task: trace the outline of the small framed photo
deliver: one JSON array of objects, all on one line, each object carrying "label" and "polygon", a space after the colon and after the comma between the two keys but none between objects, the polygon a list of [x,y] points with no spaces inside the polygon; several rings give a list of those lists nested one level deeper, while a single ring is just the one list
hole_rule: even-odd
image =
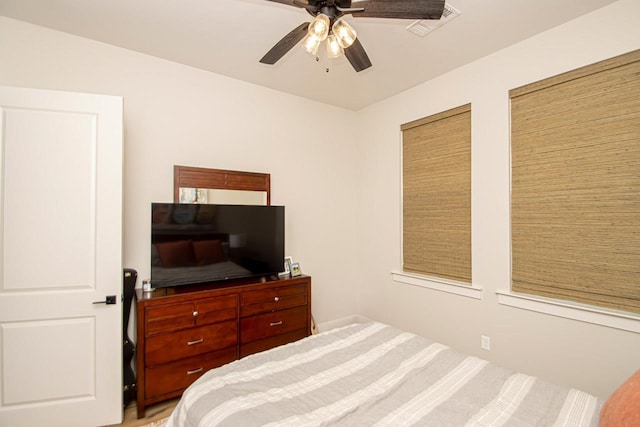
[{"label": "small framed photo", "polygon": [[286,256],[284,259],[284,273],[289,274],[290,274],[291,270],[291,266],[293,263],[292,257],[290,256]]},{"label": "small framed photo", "polygon": [[291,264],[291,276],[294,277],[302,275],[300,264],[296,262]]}]

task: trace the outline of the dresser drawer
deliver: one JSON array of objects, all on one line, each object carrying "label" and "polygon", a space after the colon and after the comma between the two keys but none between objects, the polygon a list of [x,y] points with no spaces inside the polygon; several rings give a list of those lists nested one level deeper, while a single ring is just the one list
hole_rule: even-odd
[{"label": "dresser drawer", "polygon": [[237,346],[237,323],[235,319],[233,320],[184,330],[169,334],[157,335],[146,339],[145,358],[145,365],[149,367],[217,350],[233,347]]},{"label": "dresser drawer", "polygon": [[299,329],[306,330],[308,326],[307,315],[307,306],[273,312],[242,318],[240,322],[240,338],[242,344],[257,340],[291,332]]},{"label": "dresser drawer", "polygon": [[236,294],[204,299],[195,301],[195,310],[198,314],[196,317],[196,326],[204,325],[218,322],[226,320],[236,320],[237,316],[237,305],[238,298]]},{"label": "dresser drawer", "polygon": [[145,330],[146,335],[149,336],[164,332],[168,332],[193,326],[195,322],[193,314],[194,308],[192,301],[186,303],[159,305],[145,308],[145,317],[146,321]]},{"label": "dresser drawer", "polygon": [[209,324],[226,320],[231,320],[237,318],[237,295],[233,294],[173,304],[159,305],[146,308],[145,314],[146,322],[146,327],[145,331],[147,336],[151,336],[160,333],[175,331],[195,326]]},{"label": "dresser drawer", "polygon": [[178,394],[198,378],[212,368],[218,367],[230,362],[236,360],[236,347],[232,348],[208,353],[199,356],[181,360],[171,363],[145,369],[145,381],[144,386],[145,396],[148,398],[174,393]]},{"label": "dresser drawer", "polygon": [[299,285],[285,286],[253,291],[243,292],[241,295],[241,316],[243,317],[265,312],[300,306],[307,304],[307,288],[304,283]]}]

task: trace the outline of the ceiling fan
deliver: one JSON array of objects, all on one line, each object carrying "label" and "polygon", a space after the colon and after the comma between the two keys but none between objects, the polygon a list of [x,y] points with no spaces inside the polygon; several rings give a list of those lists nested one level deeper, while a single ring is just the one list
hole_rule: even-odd
[{"label": "ceiling fan", "polygon": [[326,40],[328,57],[336,57],[344,54],[357,73],[373,65],[358,38],[354,29],[342,19],[343,15],[351,14],[355,17],[407,19],[417,20],[426,19],[440,19],[445,8],[445,0],[266,0],[305,9],[314,18],[311,23],[305,22],[295,28],[271,48],[259,62],[273,65],[304,38],[304,49],[315,56],[320,43]]}]

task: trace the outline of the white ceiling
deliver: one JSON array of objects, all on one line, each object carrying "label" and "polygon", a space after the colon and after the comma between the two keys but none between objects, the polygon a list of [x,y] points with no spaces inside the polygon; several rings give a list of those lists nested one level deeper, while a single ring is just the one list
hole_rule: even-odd
[{"label": "white ceiling", "polygon": [[312,17],[302,9],[265,0],[0,0],[0,15],[17,19],[173,61],[259,85],[344,108],[357,110],[417,85],[446,72],[615,1],[603,0],[446,0],[462,14],[423,38],[405,30],[412,20],[360,18],[348,17],[374,66],[357,74],[344,57],[329,61],[322,53],[318,62],[298,45],[274,65],[260,64],[259,60],[271,47],[292,29]]}]

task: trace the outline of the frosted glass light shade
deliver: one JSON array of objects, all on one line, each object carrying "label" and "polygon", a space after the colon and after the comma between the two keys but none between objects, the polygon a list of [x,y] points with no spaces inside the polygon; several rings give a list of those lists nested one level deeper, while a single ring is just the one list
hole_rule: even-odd
[{"label": "frosted glass light shade", "polygon": [[313,55],[316,55],[318,51],[319,46],[321,42],[321,40],[320,40],[311,34],[308,34],[305,38],[303,42],[303,46],[305,50],[309,53]]},{"label": "frosted glass light shade", "polygon": [[323,14],[318,14],[310,24],[308,28],[308,32],[310,36],[317,38],[320,42],[325,40],[328,35],[330,27],[330,20],[328,16]]},{"label": "frosted glass light shade", "polygon": [[343,48],[339,45],[338,38],[332,34],[327,37],[327,58],[334,58],[338,57],[343,54]]},{"label": "frosted glass light shade", "polygon": [[342,19],[338,19],[332,26],[333,34],[335,34],[337,38],[338,42],[342,48],[346,48],[350,46],[355,42],[357,35],[355,30],[346,22]]}]

